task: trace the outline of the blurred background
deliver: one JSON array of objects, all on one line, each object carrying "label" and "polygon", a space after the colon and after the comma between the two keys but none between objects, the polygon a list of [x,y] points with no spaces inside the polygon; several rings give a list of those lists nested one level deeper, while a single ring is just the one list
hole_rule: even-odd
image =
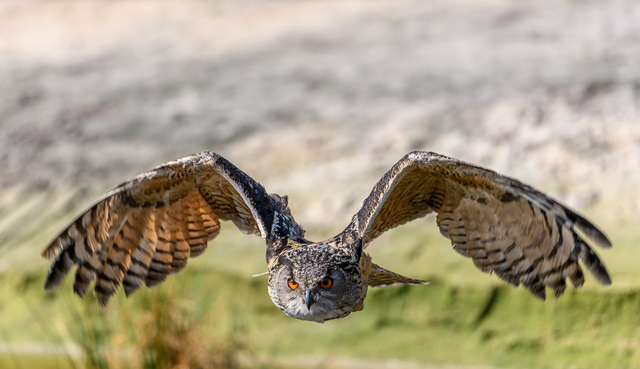
[{"label": "blurred background", "polygon": [[[2,368],[209,368],[213,367],[410,368],[628,368],[640,367],[640,254],[638,250],[640,210],[640,3],[632,1],[514,1],[500,0],[408,1],[322,1],[212,0],[188,1],[7,0],[0,2],[0,360]],[[369,249],[375,262],[404,274],[433,281],[430,286],[372,289],[364,311],[322,325],[290,319],[269,302],[265,277],[250,277],[265,270],[263,240],[242,235],[229,223],[205,254],[159,287],[139,291],[127,300],[121,291],[106,309],[100,309],[93,295],[81,300],[72,295],[70,278],[53,294],[42,289],[49,262],[39,257],[46,244],[96,198],[123,181],[164,162],[208,149],[225,156],[272,192],[289,196],[292,210],[312,241],[328,238],[343,229],[381,175],[406,153],[415,149],[433,151],[487,167],[528,182],[584,214],[603,229],[615,244],[611,250],[596,249],[612,274],[613,286],[603,288],[590,278],[583,289],[543,302],[476,270],[471,261],[459,256],[437,231],[432,217],[405,225],[377,240]]]}]

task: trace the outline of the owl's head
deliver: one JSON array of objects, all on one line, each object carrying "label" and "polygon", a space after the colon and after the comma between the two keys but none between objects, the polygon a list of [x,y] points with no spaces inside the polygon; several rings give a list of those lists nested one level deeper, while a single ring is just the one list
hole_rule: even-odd
[{"label": "owl's head", "polygon": [[275,264],[270,270],[268,283],[270,296],[275,305],[288,315],[297,319],[321,322],[346,316],[353,311],[359,309],[366,295],[367,284],[362,281],[359,264],[360,256],[351,249],[344,247],[335,247],[330,243],[314,243],[290,249],[282,253]]}]

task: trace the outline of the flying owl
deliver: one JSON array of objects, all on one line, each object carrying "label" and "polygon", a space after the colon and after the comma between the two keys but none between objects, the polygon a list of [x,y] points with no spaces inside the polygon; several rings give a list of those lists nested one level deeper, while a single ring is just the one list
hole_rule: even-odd
[{"label": "flying owl", "polygon": [[368,287],[428,283],[392,272],[373,263],[364,249],[383,232],[434,212],[439,231],[451,241],[454,250],[467,257],[483,272],[492,273],[513,286],[523,285],[535,296],[545,300],[545,287],[550,287],[558,298],[565,291],[567,277],[576,289],[584,284],[584,277],[579,261],[605,286],[611,283],[607,270],[585,240],[589,239],[603,247],[611,247],[611,243],[599,229],[579,214],[528,185],[490,170],[431,152],[412,151],[399,161],[380,179],[344,231],[325,241],[313,242],[304,238],[305,231],[294,219],[288,207],[287,197],[267,193],[263,186],[218,154],[207,151],[163,164],[120,185],[96,201],[60,234],[42,253],[45,258],[55,258],[44,287],[48,290],[56,288],[73,267],[77,264],[73,289],[81,298],[87,291],[91,281],[95,281],[93,290],[100,304],[104,306],[122,283],[127,297],[143,284],[149,287],[159,284],[169,275],[184,268],[189,258],[203,254],[209,241],[218,236],[221,220],[230,220],[242,233],[259,235],[266,241],[266,261],[268,268],[268,291],[273,303],[289,316],[299,319],[320,322],[343,317],[362,309]]}]

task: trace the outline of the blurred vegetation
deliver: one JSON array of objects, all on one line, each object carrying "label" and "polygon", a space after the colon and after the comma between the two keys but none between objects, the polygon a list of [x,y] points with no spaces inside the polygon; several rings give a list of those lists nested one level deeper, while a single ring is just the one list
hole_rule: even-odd
[{"label": "blurred vegetation", "polygon": [[[453,252],[429,219],[404,226],[385,235],[369,249],[374,259],[390,269],[433,282],[427,286],[397,287],[370,290],[364,310],[342,320],[318,324],[288,318],[273,305],[268,297],[265,277],[250,278],[252,274],[264,271],[264,246],[260,238],[244,236],[228,225],[201,258],[191,260],[187,268],[158,287],[151,289],[142,288],[128,299],[120,291],[104,310],[90,293],[83,301],[73,295],[69,277],[55,293],[43,292],[46,263],[24,263],[21,258],[5,259],[0,277],[0,368],[179,368],[300,367],[300,357],[319,358],[316,367],[335,367],[334,363],[323,366],[326,358],[354,358],[367,361],[404,360],[408,362],[520,368],[631,368],[640,366],[640,290],[634,288],[624,256],[638,237],[630,228],[610,235],[615,245],[612,251],[599,251],[614,276],[614,288],[601,288],[590,278],[580,291],[569,291],[558,300],[539,301],[522,288],[515,289],[501,283],[497,278],[478,272],[469,261]],[[37,252],[51,232],[47,226],[44,233],[21,238],[36,241],[32,250]],[[616,287],[617,276],[628,282]],[[63,209],[75,213],[74,205]]]},{"label": "blurred vegetation", "polygon": [[[407,361],[521,368],[630,368],[640,366],[640,316],[636,313],[640,302],[640,291],[590,290],[571,292],[556,301],[540,302],[521,289],[513,289],[506,286],[474,287],[453,287],[441,279],[431,278],[432,284],[426,287],[402,287],[371,290],[364,311],[343,320],[319,324],[297,321],[284,316],[268,299],[263,280],[239,277],[200,268],[188,268],[185,272],[166,282],[162,287],[141,291],[126,301],[121,295],[103,311],[92,296],[83,301],[72,297],[69,287],[51,295],[40,291],[43,275],[4,276],[1,286],[2,304],[2,340],[13,345],[0,356],[0,366],[4,368],[37,366],[43,368],[222,368],[279,366],[289,357],[308,355],[313,357],[340,356],[376,360],[399,358]],[[37,343],[52,350],[35,353],[20,352],[19,348]]]},{"label": "blurred vegetation", "polygon": [[[61,290],[59,294],[32,293],[41,289],[43,280],[41,275],[27,274],[3,278],[4,284],[2,310],[2,333],[4,343],[18,344],[12,349],[5,347],[0,358],[0,367],[31,367],[35,361],[39,367],[62,368],[70,367],[91,368],[238,368],[240,355],[245,362],[251,362],[252,354],[243,341],[242,325],[237,323],[231,310],[222,315],[216,313],[216,307],[227,302],[215,301],[234,291],[225,288],[216,295],[203,295],[196,299],[187,300],[180,290],[179,283],[192,283],[194,278],[206,283],[208,273],[185,273],[180,282],[169,282],[164,288],[141,292],[138,297],[127,301],[121,296],[106,309],[99,308],[94,296],[80,300]],[[216,279],[221,282],[234,279],[220,274]],[[25,353],[16,351],[15,347],[27,348]]]}]

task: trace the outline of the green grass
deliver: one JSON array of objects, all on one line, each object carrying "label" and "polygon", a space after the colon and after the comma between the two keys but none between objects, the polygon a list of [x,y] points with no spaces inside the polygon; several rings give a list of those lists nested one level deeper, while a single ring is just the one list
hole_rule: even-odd
[{"label": "green grass", "polygon": [[[613,368],[636,367],[640,365],[640,315],[636,313],[640,302],[640,291],[592,290],[569,292],[559,300],[541,302],[531,297],[526,291],[505,286],[482,288],[473,286],[453,287],[441,279],[431,278],[432,284],[427,286],[399,287],[370,290],[364,311],[356,313],[346,319],[319,324],[299,321],[287,317],[272,305],[267,295],[265,279],[245,277],[194,267],[176,276],[160,287],[139,292],[127,300],[120,293],[106,309],[100,309],[91,295],[84,302],[72,296],[69,281],[55,294],[41,292],[43,275],[4,276],[0,288],[2,298],[0,340],[16,345],[38,343],[45,346],[79,347],[88,356],[81,360],[89,367],[131,367],[133,361],[141,367],[159,367],[158,362],[176,361],[175,357],[163,357],[170,346],[178,357],[181,350],[227,356],[228,367],[235,367],[247,357],[252,365],[269,365],[273,359],[310,354],[318,357],[341,356],[377,360],[401,358],[409,361],[523,368]],[[8,353],[0,357],[2,367],[30,367],[35,357]],[[49,365],[42,363],[38,367],[67,368],[77,359],[67,355],[63,355]]]},{"label": "green grass", "polygon": [[[2,238],[10,247],[0,263],[0,367],[5,368],[135,368],[170,367],[183,364],[192,367],[280,367],[292,358],[310,355],[319,358],[347,357],[370,361],[399,360],[415,362],[518,368],[640,368],[640,291],[637,287],[640,275],[635,269],[639,254],[635,247],[639,234],[633,226],[607,227],[615,246],[610,250],[598,250],[612,273],[614,286],[602,288],[591,278],[580,291],[569,291],[558,300],[540,302],[522,288],[515,289],[505,285],[495,277],[478,272],[469,260],[459,256],[437,232],[432,219],[409,224],[384,235],[368,249],[376,263],[406,275],[433,281],[430,285],[371,289],[363,310],[344,319],[320,324],[300,321],[287,317],[271,303],[267,293],[266,277],[250,278],[252,274],[265,271],[264,244],[259,238],[240,235],[230,224],[224,224],[222,236],[212,242],[204,256],[191,260],[185,270],[154,289],[142,288],[127,300],[120,291],[105,309],[100,309],[92,294],[80,301],[71,291],[72,278],[67,278],[59,290],[49,294],[42,289],[48,264],[38,254],[50,237],[70,219],[59,214],[76,213],[78,206],[59,201],[38,216],[49,223],[40,231],[30,223],[23,228],[14,228],[30,215],[25,211],[0,221],[4,231]],[[46,201],[49,195],[44,194],[31,202]],[[19,233],[15,238],[8,235],[13,228]]]}]

